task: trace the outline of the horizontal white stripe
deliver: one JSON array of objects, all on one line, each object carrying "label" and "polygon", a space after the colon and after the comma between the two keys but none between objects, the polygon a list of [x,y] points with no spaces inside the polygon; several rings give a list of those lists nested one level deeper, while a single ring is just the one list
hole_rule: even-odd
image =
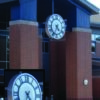
[{"label": "horizontal white stripe", "polygon": [[22,24],[29,25],[38,26],[38,22],[31,21],[21,20],[18,20],[14,21],[10,21],[9,24],[10,25]]},{"label": "horizontal white stripe", "polygon": [[87,32],[92,33],[92,30],[89,28],[83,28],[75,27],[77,28],[72,28],[72,31],[75,32]]}]

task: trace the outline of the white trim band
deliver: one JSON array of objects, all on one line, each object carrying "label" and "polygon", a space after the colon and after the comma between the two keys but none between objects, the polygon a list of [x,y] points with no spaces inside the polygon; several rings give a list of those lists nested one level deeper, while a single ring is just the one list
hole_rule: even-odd
[{"label": "white trim band", "polygon": [[29,21],[23,20],[18,20],[14,21],[10,21],[9,24],[10,25],[22,24],[29,25],[38,26],[38,22]]},{"label": "white trim band", "polygon": [[72,28],[72,31],[75,32],[85,32],[92,33],[92,30],[89,28],[83,28],[75,27],[77,28]]}]

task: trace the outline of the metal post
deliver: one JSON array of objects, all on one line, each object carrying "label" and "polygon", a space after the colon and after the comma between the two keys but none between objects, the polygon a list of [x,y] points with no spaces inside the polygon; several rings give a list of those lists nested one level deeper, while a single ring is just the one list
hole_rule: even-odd
[{"label": "metal post", "polygon": [[54,14],[54,0],[52,0],[52,14]]},{"label": "metal post", "polygon": [[53,100],[53,95],[51,95],[51,100]]},{"label": "metal post", "polygon": [[6,70],[7,68],[7,48],[8,50],[7,45],[7,35],[6,38]]}]

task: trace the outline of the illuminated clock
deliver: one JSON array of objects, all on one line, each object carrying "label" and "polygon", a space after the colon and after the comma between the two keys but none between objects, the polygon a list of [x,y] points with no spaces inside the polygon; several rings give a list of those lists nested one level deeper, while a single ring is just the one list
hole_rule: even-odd
[{"label": "illuminated clock", "polygon": [[23,74],[20,74],[13,78],[10,82],[8,88],[8,100],[42,100],[42,92],[39,84],[35,77],[30,74],[26,73],[21,73]]},{"label": "illuminated clock", "polygon": [[63,38],[64,34],[65,36],[66,26],[65,21],[63,19],[59,14],[54,14],[50,16],[49,17],[46,22],[46,32],[49,37],[55,39],[59,40],[59,39]]}]

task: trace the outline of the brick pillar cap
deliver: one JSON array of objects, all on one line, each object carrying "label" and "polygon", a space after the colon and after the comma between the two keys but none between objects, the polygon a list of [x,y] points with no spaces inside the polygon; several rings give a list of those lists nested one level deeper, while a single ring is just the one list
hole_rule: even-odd
[{"label": "brick pillar cap", "polygon": [[38,22],[31,21],[23,20],[17,20],[13,21],[10,21],[9,23],[10,27],[12,25],[20,24],[24,24],[29,25],[38,26]]},{"label": "brick pillar cap", "polygon": [[92,33],[92,30],[89,28],[83,28],[77,27],[73,27],[72,30],[74,32],[85,32]]}]

